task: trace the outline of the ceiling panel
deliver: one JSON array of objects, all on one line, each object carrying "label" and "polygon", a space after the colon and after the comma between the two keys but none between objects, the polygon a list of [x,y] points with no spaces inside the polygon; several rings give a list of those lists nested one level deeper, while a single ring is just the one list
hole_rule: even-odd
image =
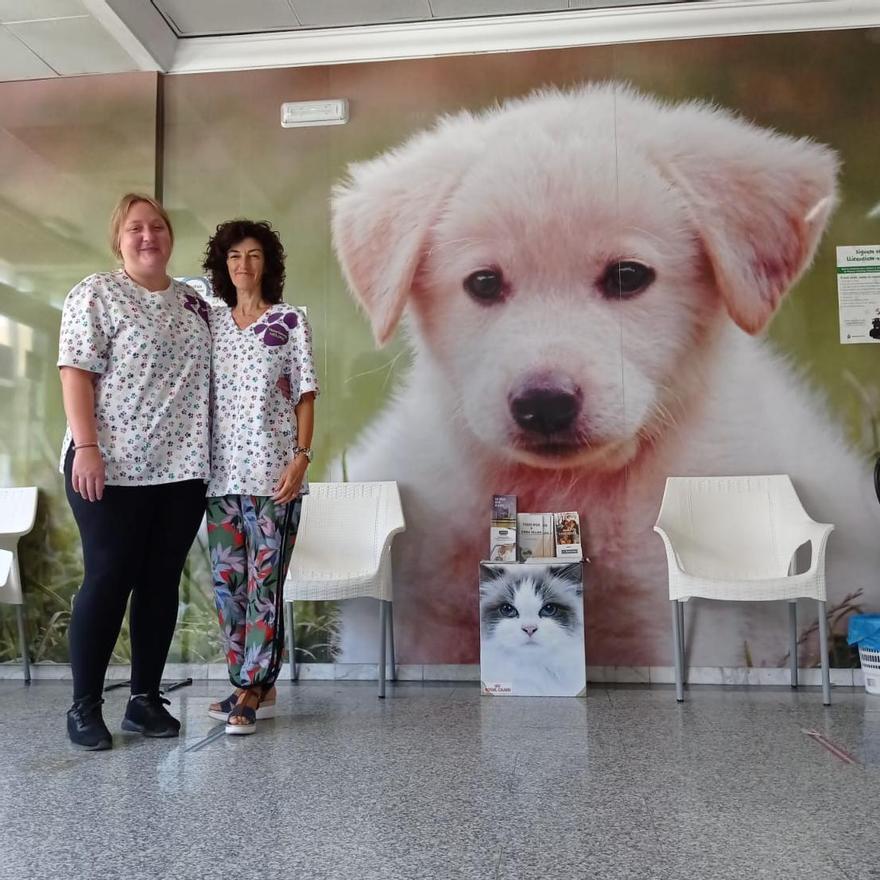
[{"label": "ceiling panel", "polygon": [[407,21],[431,20],[431,10],[428,0],[371,0],[367,3],[362,0],[291,0],[296,15],[303,26],[316,28],[374,24]]},{"label": "ceiling panel", "polygon": [[192,38],[215,35],[254,34],[311,28],[315,29],[364,25],[379,25],[398,22],[415,22],[564,11],[573,8],[594,8],[676,2],[700,2],[700,0],[262,0],[258,3],[247,4],[237,0],[152,0],[153,7],[158,10],[178,36]]},{"label": "ceiling panel", "polygon": [[133,60],[98,22],[89,17],[55,19],[6,25],[8,29],[61,75],[74,75],[123,72],[138,69]]},{"label": "ceiling panel", "polygon": [[[0,80],[158,69],[174,72],[335,63],[381,58],[417,57],[427,54],[456,54],[459,46],[485,46],[487,51],[514,51],[527,48],[571,45],[566,9],[581,43],[627,42],[637,39],[677,38],[751,32],[848,27],[877,27],[880,0],[742,0],[743,16],[716,16],[712,0],[249,0],[0,0]],[[607,9],[633,7],[620,18],[601,12],[594,19],[587,11],[581,22],[579,10]],[[737,6],[736,0],[716,4],[729,12]],[[810,24],[788,28],[788,17]],[[498,16],[489,26],[473,19]],[[229,40],[201,38],[221,35],[239,35]],[[359,26],[376,25],[375,33],[364,32]],[[400,30],[382,25],[409,23]]]},{"label": "ceiling panel", "polygon": [[434,18],[444,18],[471,17],[556,11],[569,8],[568,0],[480,0],[476,2],[472,0],[430,0],[430,5]]},{"label": "ceiling panel", "polygon": [[0,22],[4,23],[10,21],[26,21],[50,18],[85,15],[87,11],[81,0],[0,0]]},{"label": "ceiling panel", "polygon": [[4,27],[0,26],[0,82],[4,81],[47,78],[56,76],[56,72],[37,56],[14,35]]},{"label": "ceiling panel", "polygon": [[637,6],[645,6],[675,3],[682,5],[688,3],[698,3],[705,2],[705,0],[570,0],[570,8],[575,9],[586,9],[616,7]]},{"label": "ceiling panel", "polygon": [[258,3],[244,3],[239,0],[153,0],[153,4],[170,22],[180,36],[193,36],[219,34],[254,33],[297,28],[299,24],[288,0],[262,0]]}]

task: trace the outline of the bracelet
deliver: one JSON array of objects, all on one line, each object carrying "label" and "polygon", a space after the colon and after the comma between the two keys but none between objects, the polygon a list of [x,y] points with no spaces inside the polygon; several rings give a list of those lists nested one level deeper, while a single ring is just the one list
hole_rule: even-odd
[{"label": "bracelet", "polygon": [[309,463],[311,463],[313,455],[311,448],[307,447],[303,447],[295,446],[293,452],[294,457],[298,454],[303,453],[307,459]]},{"label": "bracelet", "polygon": [[78,445],[74,444],[74,451],[77,451],[81,449],[88,448],[99,448],[99,445],[96,441],[92,443],[86,443]]}]

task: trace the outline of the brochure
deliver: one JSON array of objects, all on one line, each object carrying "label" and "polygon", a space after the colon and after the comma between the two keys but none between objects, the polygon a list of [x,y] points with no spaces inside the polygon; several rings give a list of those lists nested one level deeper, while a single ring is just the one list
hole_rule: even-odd
[{"label": "brochure", "polygon": [[583,555],[581,541],[579,517],[577,512],[554,513],[556,556],[561,559],[581,560]]},{"label": "brochure", "polygon": [[490,533],[490,551],[489,560],[497,562],[515,562],[517,558],[517,500],[515,495],[493,495],[492,514]]},{"label": "brochure", "polygon": [[545,538],[544,514],[526,514],[517,514],[517,536],[519,555],[519,561],[524,562],[534,557],[544,557],[548,556]]}]

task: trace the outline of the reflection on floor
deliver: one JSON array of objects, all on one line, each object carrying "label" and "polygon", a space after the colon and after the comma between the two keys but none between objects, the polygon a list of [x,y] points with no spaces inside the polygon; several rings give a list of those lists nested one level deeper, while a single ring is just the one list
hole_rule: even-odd
[{"label": "reflection on floor", "polygon": [[[880,699],[851,688],[834,689],[834,706],[824,710],[817,689],[693,687],[679,706],[668,686],[593,687],[585,700],[481,698],[476,685],[397,684],[381,702],[372,683],[324,682],[279,685],[279,718],[261,723],[253,737],[226,737],[205,710],[225,690],[202,682],[171,694],[173,710],[184,722],[178,741],[154,741],[118,732],[126,694],[111,691],[103,708],[115,739],[112,752],[84,753],[69,748],[63,732],[70,683],[0,683],[0,878],[10,878],[282,878],[361,880],[496,878],[678,878],[682,880],[880,878],[877,802],[880,789]],[[855,760],[850,764],[803,731],[817,731]]]}]

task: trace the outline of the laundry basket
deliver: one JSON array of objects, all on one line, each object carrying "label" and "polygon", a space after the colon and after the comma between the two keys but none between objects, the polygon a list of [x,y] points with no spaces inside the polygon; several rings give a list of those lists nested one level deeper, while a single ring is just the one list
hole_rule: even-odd
[{"label": "laundry basket", "polygon": [[860,661],[863,673],[864,683],[866,691],[871,694],[880,695],[880,614],[853,615],[849,620],[848,637],[849,645],[858,644]]},{"label": "laundry basket", "polygon": [[871,650],[859,644],[859,651],[860,661],[863,673],[865,688],[868,693],[880,695],[880,650]]}]

